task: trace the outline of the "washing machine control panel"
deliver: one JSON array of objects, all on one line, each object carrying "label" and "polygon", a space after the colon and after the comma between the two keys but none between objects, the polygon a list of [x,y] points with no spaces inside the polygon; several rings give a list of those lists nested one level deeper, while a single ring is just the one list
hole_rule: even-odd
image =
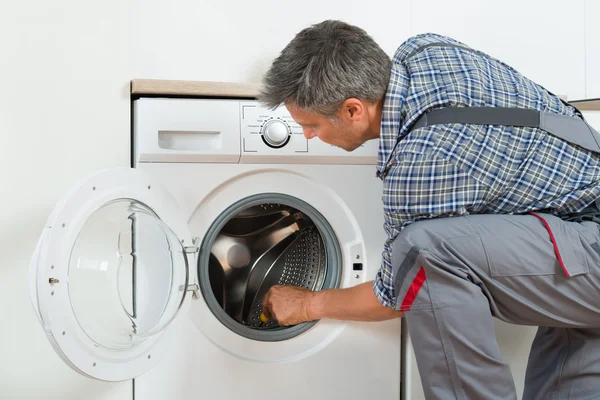
[{"label": "washing machine control panel", "polygon": [[323,142],[316,138],[308,140],[304,136],[302,127],[294,121],[286,108],[282,106],[274,110],[267,109],[258,102],[254,101],[240,102],[241,142],[241,161],[256,161],[265,162],[272,161],[281,162],[284,158],[291,161],[308,163],[317,160],[321,162],[364,163],[374,163],[377,155],[377,141],[369,141],[353,152],[349,152]]},{"label": "washing machine control panel", "polygon": [[375,164],[378,150],[378,141],[374,140],[367,142],[357,149],[350,152],[323,142],[317,137],[307,140],[300,125],[295,122],[285,107],[281,106],[274,110],[270,110],[255,100],[226,99],[150,98],[141,98],[134,101],[134,149],[136,162],[196,162],[294,164]]},{"label": "washing machine control panel", "polygon": [[280,107],[275,110],[270,110],[261,106],[255,102],[241,104],[241,126],[242,152],[247,153],[283,154],[288,153],[306,152],[308,141],[304,136],[302,129],[292,118],[285,107]]}]

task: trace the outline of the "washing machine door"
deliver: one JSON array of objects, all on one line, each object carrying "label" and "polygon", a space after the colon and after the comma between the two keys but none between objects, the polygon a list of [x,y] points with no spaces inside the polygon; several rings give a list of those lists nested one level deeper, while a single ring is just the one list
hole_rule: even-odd
[{"label": "washing machine door", "polygon": [[180,316],[185,313],[186,297],[189,287],[190,270],[188,264],[192,262],[194,249],[186,220],[179,212],[176,201],[156,179],[140,170],[127,168],[116,168],[95,174],[76,187],[59,202],[51,214],[40,238],[31,263],[30,286],[32,301],[47,337],[55,350],[67,364],[80,373],[90,377],[108,381],[126,380],[138,376],[153,366],[174,343]]}]

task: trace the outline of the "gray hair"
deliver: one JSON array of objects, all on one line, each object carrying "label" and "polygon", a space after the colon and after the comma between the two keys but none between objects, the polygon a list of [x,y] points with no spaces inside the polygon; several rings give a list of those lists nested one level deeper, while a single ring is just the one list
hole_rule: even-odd
[{"label": "gray hair", "polygon": [[340,21],[328,20],[307,28],[298,33],[275,60],[263,79],[262,89],[258,98],[266,107],[273,109],[283,104],[290,103],[306,111],[332,117],[347,98],[356,98],[372,102],[376,102],[384,97],[390,77],[391,59],[370,36],[362,29]]}]

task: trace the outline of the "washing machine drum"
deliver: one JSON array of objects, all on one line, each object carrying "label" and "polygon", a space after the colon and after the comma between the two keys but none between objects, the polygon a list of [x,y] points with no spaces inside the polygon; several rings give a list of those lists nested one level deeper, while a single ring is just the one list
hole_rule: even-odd
[{"label": "washing machine drum", "polygon": [[305,214],[292,207],[279,204],[259,204],[245,209],[229,219],[217,235],[212,247],[208,268],[209,272],[210,285],[217,301],[227,314],[241,324],[256,329],[269,329],[278,327],[276,321],[261,322],[259,316],[262,311],[262,300],[267,291],[274,285],[291,285],[303,287],[314,291],[323,289],[326,275],[327,259],[323,239],[316,224]]}]

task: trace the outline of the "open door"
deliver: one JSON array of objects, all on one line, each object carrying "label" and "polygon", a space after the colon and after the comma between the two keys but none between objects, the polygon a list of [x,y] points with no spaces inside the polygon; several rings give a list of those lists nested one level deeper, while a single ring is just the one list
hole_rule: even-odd
[{"label": "open door", "polygon": [[55,350],[68,365],[81,374],[101,380],[118,381],[130,379],[140,375],[158,362],[173,342],[177,330],[174,321],[183,311],[190,278],[189,265],[193,260],[195,250],[186,221],[180,213],[176,202],[168,192],[157,180],[140,170],[127,168],[116,168],[95,174],[76,187],[56,205],[45,226],[32,259],[30,273],[30,290],[33,303],[46,335]]}]

